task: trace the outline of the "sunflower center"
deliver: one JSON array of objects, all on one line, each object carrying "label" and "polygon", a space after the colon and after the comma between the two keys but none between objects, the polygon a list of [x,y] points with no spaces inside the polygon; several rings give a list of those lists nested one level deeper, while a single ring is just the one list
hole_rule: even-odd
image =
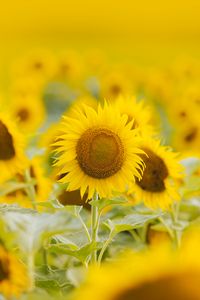
[{"label": "sunflower center", "polygon": [[7,263],[10,263],[6,260],[0,260],[0,282],[1,282],[9,278],[9,264]]},{"label": "sunflower center", "polygon": [[165,186],[164,182],[165,178],[167,178],[168,174],[168,170],[163,160],[149,149],[143,148],[144,152],[149,156],[144,155],[140,155],[144,162],[146,166],[141,180],[136,179],[136,182],[143,190],[151,192],[161,192],[165,190]]},{"label": "sunflower center", "polygon": [[6,126],[0,121],[0,160],[9,160],[15,156],[15,151],[13,143],[13,139]]},{"label": "sunflower center", "polygon": [[78,141],[76,149],[78,163],[82,170],[89,176],[100,179],[106,178],[111,176],[118,172],[121,168],[123,164],[124,160],[124,148],[121,140],[118,135],[114,133],[110,130],[105,128],[97,128],[93,129],[89,129],[84,133],[82,135]]},{"label": "sunflower center", "polygon": [[189,143],[193,141],[197,136],[198,132],[198,130],[195,126],[193,129],[192,127],[192,130],[184,137],[185,141]]},{"label": "sunflower center", "polygon": [[17,112],[17,115],[20,119],[20,121],[26,121],[29,117],[29,111],[27,109],[23,108],[21,109]]},{"label": "sunflower center", "polygon": [[112,84],[110,88],[111,92],[113,95],[117,95],[120,94],[121,90],[121,87],[116,83],[114,84]]},{"label": "sunflower center", "polygon": [[37,70],[41,70],[43,67],[43,63],[41,61],[37,61],[33,64],[33,68]]},{"label": "sunflower center", "polygon": [[138,286],[129,289],[123,292],[113,299],[111,300],[131,300],[135,299],[140,300],[161,300],[159,299],[166,300],[172,299],[181,300],[199,300],[200,290],[199,281],[200,283],[200,273],[185,273],[187,274],[176,275],[158,279],[153,281],[146,282]]}]

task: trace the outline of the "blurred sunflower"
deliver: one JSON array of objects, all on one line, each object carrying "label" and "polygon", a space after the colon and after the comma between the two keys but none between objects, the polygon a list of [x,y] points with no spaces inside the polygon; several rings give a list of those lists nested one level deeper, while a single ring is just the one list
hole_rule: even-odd
[{"label": "blurred sunflower", "polygon": [[123,190],[129,183],[133,177],[141,178],[141,172],[138,171],[143,167],[142,159],[137,155],[143,153],[137,146],[137,138],[135,135],[135,130],[131,130],[132,123],[127,124],[127,116],[121,116],[119,111],[115,108],[105,103],[104,107],[99,106],[97,111],[90,107],[85,106],[85,112],[79,111],[75,113],[76,118],[69,117],[65,117],[61,127],[63,134],[59,136],[55,146],[59,147],[57,151],[60,155],[56,164],[60,169],[60,174],[67,174],[59,181],[63,183],[69,183],[68,190],[75,190],[79,189],[83,197],[88,187],[88,197],[90,200],[96,191],[100,197],[105,197],[112,194],[112,190]]},{"label": "blurred sunflower", "polygon": [[[40,157],[34,157],[29,163],[29,167],[28,169],[30,173],[30,177],[35,181],[34,187],[35,191],[35,201],[38,202],[43,202],[47,201],[51,191],[51,185],[52,187],[51,180],[47,177],[46,177],[44,173],[45,173],[42,165],[43,162]],[[26,190],[24,189],[19,189],[15,191],[10,193],[9,193],[5,196],[0,198],[0,202],[2,203],[13,204],[13,203],[18,204],[23,207],[30,208],[32,208],[33,204],[31,202]],[[25,176],[18,174],[16,174],[16,179],[17,179],[19,183],[23,183],[26,181]]]},{"label": "blurred sunflower", "polygon": [[53,168],[53,165],[55,161],[55,153],[52,151],[56,150],[56,148],[53,144],[55,143],[57,136],[61,134],[59,123],[52,123],[47,130],[46,130],[40,135],[38,143],[38,146],[43,149],[44,152],[43,159],[44,160],[47,173],[55,179],[56,175]]},{"label": "blurred sunflower", "polygon": [[123,97],[121,96],[117,98],[115,103],[122,114],[126,114],[128,117],[128,122],[133,121],[134,121],[133,126],[133,128],[137,128],[139,131],[140,135],[148,134],[149,136],[155,134],[155,130],[153,127],[151,122],[153,118],[149,107],[145,106],[144,101],[140,101],[138,102],[135,97]]},{"label": "blurred sunflower", "polygon": [[11,299],[11,297],[19,297],[22,293],[28,289],[29,283],[26,270],[23,264],[19,262],[17,258],[11,253],[10,253],[2,246],[0,246],[0,293],[3,294],[6,299]]},{"label": "blurred sunflower", "polygon": [[146,139],[141,140],[140,148],[148,155],[140,154],[145,164],[145,168],[141,180],[136,179],[132,190],[137,201],[144,201],[145,205],[153,208],[158,207],[165,209],[169,207],[172,202],[179,199],[179,195],[177,191],[177,184],[178,180],[183,176],[181,173],[183,171],[182,167],[178,162],[176,153],[171,152],[169,148],[160,145],[160,142],[155,140],[146,138]]},{"label": "blurred sunflower", "polygon": [[79,299],[84,300],[92,299],[101,300],[130,300],[134,299],[141,300],[167,300],[171,299],[182,300],[200,300],[200,261],[198,257],[200,248],[199,236],[193,235],[192,239],[186,239],[181,250],[172,250],[168,244],[156,245],[156,247],[152,247],[144,252],[136,253],[126,253],[117,261],[104,265],[100,268],[95,267],[91,268],[86,281],[75,293],[73,300]]},{"label": "blurred sunflower", "polygon": [[13,99],[21,97],[23,98],[31,96],[34,97],[39,97],[38,95],[42,94],[42,89],[40,85],[37,80],[33,77],[29,77],[20,77],[13,80],[11,87],[11,98]]},{"label": "blurred sunflower", "polygon": [[61,55],[59,60],[58,62],[58,66],[57,70],[58,74],[57,73],[58,78],[63,79],[70,82],[77,82],[81,77],[84,71],[84,65],[82,61],[80,56],[76,53],[72,51],[67,51]]},{"label": "blurred sunflower", "polygon": [[182,151],[183,156],[199,156],[200,154],[200,126],[199,122],[195,121],[195,117],[192,122],[185,123],[187,122],[182,122],[182,126],[179,126],[176,130],[172,136],[172,143],[175,149],[179,150],[177,151]]},{"label": "blurred sunflower", "polygon": [[41,49],[41,50],[31,52],[25,57],[16,61],[14,65],[13,66],[13,75],[17,78],[22,77],[20,78],[31,77],[36,79],[38,84],[42,85],[47,81],[51,79],[55,76],[57,69],[57,63],[53,55],[49,52]]},{"label": "blurred sunflower", "polygon": [[91,107],[96,110],[98,106],[98,100],[93,97],[89,95],[87,96],[83,96],[78,98],[74,101],[73,101],[71,105],[64,114],[64,115],[68,116],[72,116],[73,117],[76,112],[76,111],[81,110],[84,112],[84,106],[86,105]]},{"label": "blurred sunflower", "polygon": [[58,196],[58,199],[61,204],[65,206],[70,205],[82,206],[88,209],[92,208],[91,207],[89,203],[87,201],[87,193],[84,194],[83,197],[81,197],[80,190],[68,191],[64,190],[60,192]]},{"label": "blurred sunflower", "polygon": [[25,169],[26,165],[26,158],[24,152],[25,141],[23,137],[20,133],[14,122],[9,118],[7,113],[1,112],[0,115],[0,166],[1,172],[0,181],[4,181],[9,179],[17,173],[21,173]]},{"label": "blurred sunflower", "polygon": [[104,74],[104,76],[100,83],[101,87],[101,92],[100,90],[101,98],[104,99],[112,101],[115,100],[118,96],[123,95],[133,94],[133,88],[131,83],[123,73],[119,72],[111,72],[113,73],[109,73],[105,76]]},{"label": "blurred sunflower", "polygon": [[20,129],[25,132],[28,133],[34,132],[36,130],[44,123],[46,115],[45,112],[45,107],[42,101],[38,98],[36,98],[32,96],[27,96],[29,97],[19,97],[14,100],[11,105],[11,112],[13,116],[18,122]]}]

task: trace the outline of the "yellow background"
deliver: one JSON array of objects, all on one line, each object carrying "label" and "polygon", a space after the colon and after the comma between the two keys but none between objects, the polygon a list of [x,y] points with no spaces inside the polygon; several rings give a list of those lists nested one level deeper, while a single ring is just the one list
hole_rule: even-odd
[{"label": "yellow background", "polygon": [[191,55],[199,57],[200,21],[200,0],[180,1],[172,1],[142,0],[138,1],[132,0],[114,1],[104,0],[98,1],[87,0],[83,1],[79,0],[48,0],[10,0],[1,2],[0,13],[0,27],[1,57],[0,61],[4,62],[8,58],[10,59],[16,56],[23,55],[28,49],[36,47],[47,47],[51,49],[56,50],[66,47],[75,48],[79,50],[92,47],[98,47],[112,52],[113,55],[127,55],[139,60],[149,61],[154,62],[158,60],[162,60],[166,62],[172,58],[181,55]]}]

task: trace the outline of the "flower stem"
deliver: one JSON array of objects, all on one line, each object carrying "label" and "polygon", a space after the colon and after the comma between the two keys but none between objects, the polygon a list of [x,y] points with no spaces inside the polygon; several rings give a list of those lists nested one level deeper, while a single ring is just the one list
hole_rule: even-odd
[{"label": "flower stem", "polygon": [[[179,215],[180,203],[174,203],[173,202],[171,215],[172,221],[175,227],[177,224],[179,219]],[[179,249],[180,246],[180,238],[178,230],[174,228],[174,236],[176,244]]]},{"label": "flower stem", "polygon": [[30,284],[29,282],[29,292],[33,291],[35,287],[35,281],[34,266],[34,253],[30,252],[28,256],[28,266],[29,280]]},{"label": "flower stem", "polygon": [[[92,205],[91,208],[91,240],[94,245],[95,248],[98,237],[99,219],[99,214],[98,207],[94,205]],[[96,263],[97,261],[97,251],[95,250],[94,249],[91,255],[91,263]],[[98,195],[95,191],[94,197],[93,195],[93,200],[96,201],[98,200]]]},{"label": "flower stem", "polygon": [[80,214],[78,212],[78,217],[81,223],[82,224],[86,234],[88,241],[89,242],[91,242],[91,239],[90,234],[87,227]]},{"label": "flower stem", "polygon": [[100,252],[98,259],[98,265],[100,265],[104,254],[107,248],[111,242],[113,238],[113,231],[111,231],[108,238],[104,244]]}]

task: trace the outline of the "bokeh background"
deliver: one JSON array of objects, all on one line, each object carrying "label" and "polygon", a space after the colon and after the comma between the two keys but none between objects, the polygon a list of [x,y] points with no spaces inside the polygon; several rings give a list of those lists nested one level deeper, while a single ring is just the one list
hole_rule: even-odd
[{"label": "bokeh background", "polygon": [[127,59],[131,59],[139,62],[152,64],[157,63],[167,63],[178,56],[184,56],[191,55],[199,58],[200,30],[200,2],[197,0],[188,1],[184,0],[169,1],[147,0],[136,1],[132,0],[116,1],[109,1],[103,0],[99,1],[85,0],[72,1],[62,0],[53,1],[53,0],[11,0],[1,2],[0,19],[1,65],[1,70],[6,61],[10,61],[15,57],[21,55],[31,48],[44,47],[49,47],[56,52],[63,47],[69,47],[76,48],[80,51],[93,47],[102,49],[112,54],[113,59],[121,55],[125,55]]}]

